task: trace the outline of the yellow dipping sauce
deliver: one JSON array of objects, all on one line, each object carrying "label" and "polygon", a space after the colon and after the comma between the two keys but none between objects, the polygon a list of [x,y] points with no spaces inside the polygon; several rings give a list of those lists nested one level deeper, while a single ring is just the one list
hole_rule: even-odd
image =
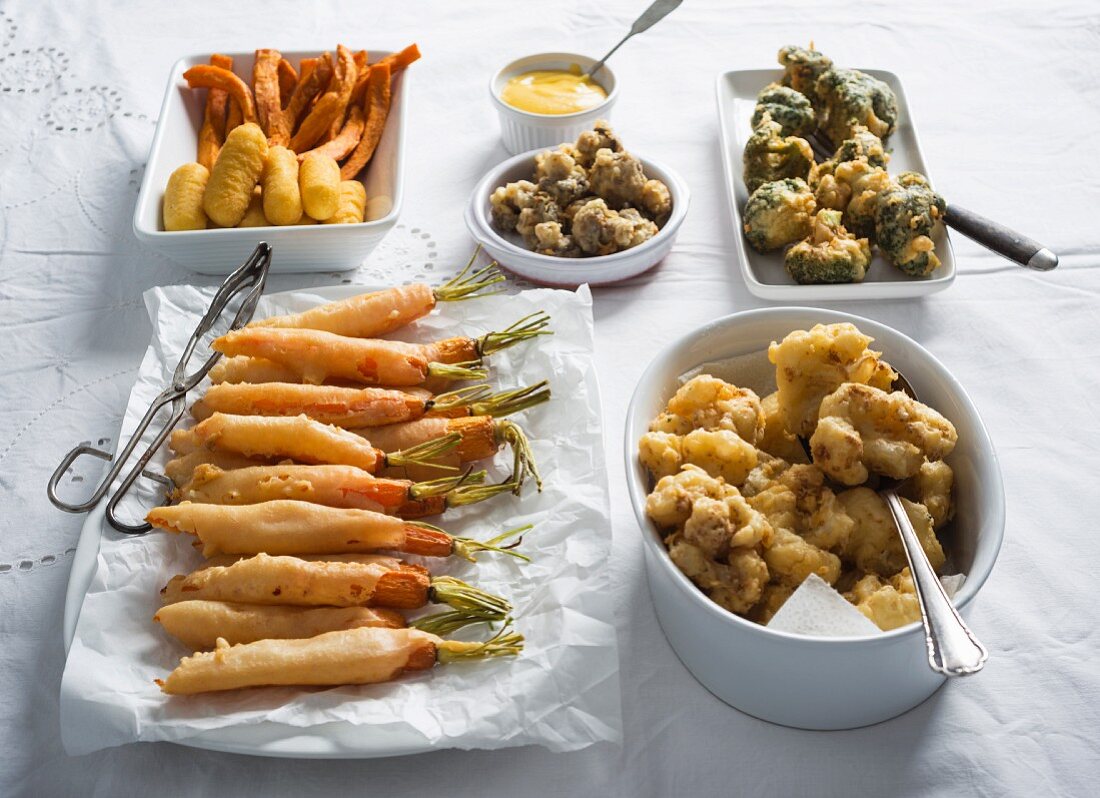
[{"label": "yellow dipping sauce", "polygon": [[583,75],[579,66],[575,64],[568,70],[539,70],[523,73],[510,79],[501,91],[501,99],[510,106],[532,113],[558,115],[573,113],[589,109],[603,102],[607,95],[604,88],[587,76]]}]

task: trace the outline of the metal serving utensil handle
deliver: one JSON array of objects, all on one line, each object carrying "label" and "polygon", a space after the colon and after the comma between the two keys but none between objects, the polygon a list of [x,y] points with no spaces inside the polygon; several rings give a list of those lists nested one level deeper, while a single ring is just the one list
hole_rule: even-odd
[{"label": "metal serving utensil handle", "polygon": [[890,489],[881,494],[887,504],[900,532],[910,567],[916,594],[921,607],[929,664],[934,671],[949,676],[962,676],[974,674],[981,670],[988,658],[988,652],[967,626],[948,598],[925,553],[896,490]]},{"label": "metal serving utensil handle", "polygon": [[985,247],[1009,259],[1022,266],[1039,271],[1049,271],[1057,267],[1059,262],[1058,256],[1051,250],[1011,229],[969,210],[953,204],[948,204],[944,218],[945,224]]},{"label": "metal serving utensil handle", "polygon": [[616,51],[631,37],[647,30],[674,10],[680,6],[683,0],[655,0],[634,22],[629,32],[609,51],[597,62],[587,70],[586,75],[593,76]]}]

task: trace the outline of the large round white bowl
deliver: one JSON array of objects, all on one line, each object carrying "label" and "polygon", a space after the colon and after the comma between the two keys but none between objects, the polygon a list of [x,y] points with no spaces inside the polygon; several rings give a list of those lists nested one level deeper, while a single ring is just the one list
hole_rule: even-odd
[{"label": "large round white bowl", "polygon": [[794,329],[807,329],[816,323],[851,322],[876,340],[873,346],[912,383],[920,399],[939,411],[955,424],[960,441],[947,461],[955,471],[957,509],[953,535],[945,542],[954,566],[968,577],[954,600],[964,616],[992,570],[1003,539],[1005,508],[1001,474],[992,442],[967,392],[939,361],[912,339],[876,321],[825,309],[783,307],[739,313],[719,319],[681,338],[662,351],[644,373],[632,399],[626,421],[625,453],[629,493],[642,533],[650,590],[661,626],[677,655],[703,686],[725,702],[757,718],[799,728],[823,730],[852,728],[884,721],[917,706],[943,684],[944,678],[929,669],[921,625],[916,623],[870,637],[822,638],[777,632],[734,615],[710,601],[673,564],[659,534],[644,512],[649,477],[637,458],[637,442],[677,388],[677,377],[702,363],[759,351]]},{"label": "large round white bowl", "polygon": [[574,258],[558,257],[540,254],[527,249],[517,234],[503,234],[492,226],[490,212],[490,196],[494,189],[507,183],[531,179],[535,172],[535,156],[543,149],[536,149],[512,157],[491,170],[479,181],[472,193],[465,212],[465,220],[470,233],[498,263],[519,275],[544,284],[563,286],[574,286],[586,283],[597,285],[612,283],[636,276],[654,267],[669,253],[688,210],[690,195],[686,185],[679,175],[661,163],[637,156],[647,177],[660,180],[668,186],[672,203],[671,214],[656,236],[636,247],[609,255]]}]

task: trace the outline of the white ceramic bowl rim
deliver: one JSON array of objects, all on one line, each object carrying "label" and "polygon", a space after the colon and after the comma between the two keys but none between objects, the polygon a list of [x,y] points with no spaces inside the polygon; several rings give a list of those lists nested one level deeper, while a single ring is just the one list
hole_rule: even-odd
[{"label": "white ceramic bowl rim", "polygon": [[535,256],[548,266],[552,265],[563,274],[587,273],[594,269],[635,257],[655,247],[669,235],[674,234],[686,217],[690,196],[686,185],[677,173],[662,163],[635,155],[642,164],[647,176],[663,180],[669,188],[672,202],[672,208],[669,218],[654,237],[635,247],[608,255],[588,257],[570,258],[546,255],[523,248],[504,238],[492,225],[485,212],[485,206],[492,191],[506,173],[525,161],[533,161],[535,156],[547,148],[539,148],[513,156],[488,172],[476,186],[471,199],[471,207],[477,226],[485,236],[491,237],[495,245],[514,254],[526,257]]},{"label": "white ceramic bowl rim", "polygon": [[[821,313],[831,321],[849,321],[862,329],[880,327],[898,336],[920,353],[974,415],[978,432],[994,464],[998,477],[993,484],[983,485],[994,513],[994,521],[984,530],[994,535],[992,555],[981,570],[971,569],[953,602],[957,608],[964,608],[975,596],[989,577],[1003,543],[1005,512],[1005,498],[999,465],[987,429],[962,386],[939,360],[916,341],[888,325],[857,315],[814,307],[784,306],[739,312],[719,318],[680,337],[661,350],[642,374],[638,385],[644,384],[689,341],[701,338],[737,319],[756,319],[796,312],[802,314]],[[855,637],[819,637],[774,630],[741,617],[721,607],[706,596],[673,564],[663,543],[644,511],[645,495],[639,495],[638,482],[629,475],[630,466],[636,459],[635,443],[628,433],[624,434],[625,459],[628,466],[628,489],[637,520],[642,530],[644,543],[658,559],[661,567],[670,573],[676,586],[705,612],[726,623],[753,634],[782,638],[820,646],[858,646],[870,648],[918,631],[921,624],[916,622],[878,634]],[[639,397],[636,389],[626,413],[626,433],[629,429]]]},{"label": "white ceramic bowl rim", "polygon": [[598,72],[610,79],[612,89],[608,90],[604,82],[597,80],[601,87],[607,92],[607,96],[598,104],[591,107],[567,114],[544,114],[523,110],[504,102],[500,96],[497,87],[502,77],[513,70],[523,61],[523,71],[529,71],[540,68],[540,62],[550,63],[560,61],[575,61],[585,70],[596,63],[596,59],[575,53],[549,52],[520,57],[510,62],[493,74],[489,82],[489,90],[494,103],[500,107],[519,116],[537,120],[567,120],[584,115],[593,114],[605,108],[617,98],[619,88],[617,79],[610,67],[605,63]]}]

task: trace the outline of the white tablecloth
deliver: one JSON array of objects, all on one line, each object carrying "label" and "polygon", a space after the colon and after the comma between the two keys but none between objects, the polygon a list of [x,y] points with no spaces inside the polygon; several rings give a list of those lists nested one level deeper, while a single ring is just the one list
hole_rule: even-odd
[{"label": "white tablecloth", "polygon": [[[169,67],[182,54],[258,47],[399,46],[416,39],[426,55],[416,68],[403,222],[356,274],[272,279],[274,290],[310,283],[446,274],[470,249],[460,210],[475,179],[505,156],[485,88],[490,71],[515,55],[550,50],[597,52],[614,41],[644,3],[398,3],[96,3],[88,6],[9,0],[0,4],[0,773],[1,795],[301,795],[343,791],[390,795],[989,794],[1093,794],[1100,765],[1100,638],[1096,598],[1100,365],[1095,343],[1100,320],[1100,173],[1094,143],[1100,124],[1100,9],[1093,3],[974,2],[954,7],[844,3],[739,4],[691,0],[657,29],[625,46],[614,58],[623,91],[613,119],[631,147],[677,167],[693,189],[693,206],[672,255],[653,273],[594,295],[612,496],[613,579],[622,667],[625,742],[558,756],[535,747],[497,752],[444,752],[402,760],[338,763],[264,760],[196,751],[168,744],[136,745],[71,759],[59,747],[58,689],[63,662],[61,620],[64,588],[82,518],[60,514],[44,498],[45,480],[65,450],[80,439],[110,443],[149,333],[140,297],[146,287],[196,279],[133,241],[129,221]],[[735,263],[717,142],[714,79],[724,69],[769,66],[779,45],[812,38],[842,64],[885,66],[903,77],[937,188],[951,199],[1025,231],[1062,254],[1062,267],[1049,276],[1027,273],[956,236],[960,276],[950,291],[921,300],[844,304],[842,308],[892,324],[930,347],[969,389],[997,444],[1008,494],[1008,526],[1001,558],[971,617],[993,657],[981,676],[950,685],[903,718],[870,729],[833,733],[799,732],[752,720],[713,699],[680,665],[657,626],[645,583],[638,533],[626,496],[621,455],[622,416],[637,378],[657,348],[703,321],[763,304],[748,295]]]}]

